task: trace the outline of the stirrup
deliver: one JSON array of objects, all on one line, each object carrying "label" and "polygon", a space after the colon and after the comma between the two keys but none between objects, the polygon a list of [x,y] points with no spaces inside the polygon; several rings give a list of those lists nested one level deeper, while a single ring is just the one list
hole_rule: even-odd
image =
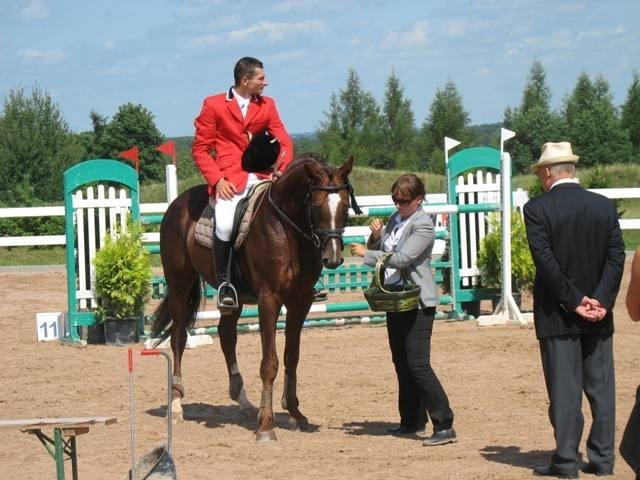
[{"label": "stirrup", "polygon": [[[237,292],[234,286],[230,283],[224,280],[217,288],[218,293],[217,296],[217,306],[219,310],[235,310],[239,309],[238,297]],[[224,291],[224,303],[221,299],[223,295],[220,294]]]},{"label": "stirrup", "polygon": [[327,300],[328,296],[326,291],[314,288],[313,291],[314,298],[313,300],[314,302],[318,302]]}]

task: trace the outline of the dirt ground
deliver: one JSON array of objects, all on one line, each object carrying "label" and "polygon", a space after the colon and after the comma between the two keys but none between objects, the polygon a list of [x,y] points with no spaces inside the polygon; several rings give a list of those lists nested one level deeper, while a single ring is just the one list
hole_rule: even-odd
[{"label": "dirt ground", "polygon": [[[434,332],[432,362],[447,391],[456,416],[457,443],[438,447],[422,447],[417,438],[401,438],[385,435],[385,429],[397,424],[396,385],[384,325],[309,329],[303,331],[298,393],[302,410],[312,423],[309,433],[288,430],[286,412],[276,408],[276,443],[258,446],[253,433],[257,420],[245,416],[227,396],[227,373],[218,343],[185,351],[183,373],[186,390],[185,421],[173,427],[173,453],[179,479],[431,479],[531,479],[531,467],[545,463],[555,443],[547,415],[547,399],[533,326],[478,327],[473,321],[438,321]],[[100,345],[78,346],[36,341],[35,313],[66,310],[66,282],[64,272],[46,272],[0,273],[0,360],[3,370],[0,386],[0,419],[51,417],[117,416],[117,425],[93,427],[89,433],[78,437],[79,477],[84,480],[125,479],[131,462],[127,349]],[[138,457],[166,440],[166,363],[161,357],[140,357],[141,344],[135,347],[136,435]],[[617,382],[616,445],[620,439],[640,376],[640,326],[630,322],[622,302],[628,281],[627,269],[616,309],[615,355]],[[0,479],[32,479],[55,478],[55,464],[35,437],[13,429],[1,429],[0,434]],[[260,396],[259,362],[260,344],[257,333],[240,334],[238,345],[239,359],[251,401],[258,403]],[[619,457],[615,469],[615,479],[634,478],[628,466]],[[281,359],[285,335],[278,333],[278,350]],[[282,369],[275,383],[279,398],[282,387]]]}]

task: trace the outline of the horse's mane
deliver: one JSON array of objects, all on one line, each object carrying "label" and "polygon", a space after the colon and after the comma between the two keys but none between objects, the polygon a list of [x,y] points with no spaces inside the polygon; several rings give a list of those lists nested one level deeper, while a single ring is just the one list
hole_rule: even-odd
[{"label": "horse's mane", "polygon": [[301,162],[309,160],[310,161],[314,161],[320,164],[324,165],[328,165],[328,160],[326,156],[316,152],[309,152],[297,157],[293,160],[292,164]]},{"label": "horse's mane", "polygon": [[[329,176],[334,173],[335,167],[329,164],[326,157],[317,153],[304,153],[293,160],[286,169],[282,178],[274,183],[274,191],[281,193],[288,191],[296,185],[299,185],[300,179],[308,177],[305,171],[305,165],[313,164],[317,167],[317,171]],[[304,181],[304,185],[307,185],[308,181]]]},{"label": "horse's mane", "polygon": [[319,153],[312,152],[306,153],[296,157],[291,163],[287,169],[285,173],[291,172],[300,168],[305,164],[314,163],[322,168],[325,172],[329,173],[331,169],[332,170],[336,168],[329,164],[327,157]]}]

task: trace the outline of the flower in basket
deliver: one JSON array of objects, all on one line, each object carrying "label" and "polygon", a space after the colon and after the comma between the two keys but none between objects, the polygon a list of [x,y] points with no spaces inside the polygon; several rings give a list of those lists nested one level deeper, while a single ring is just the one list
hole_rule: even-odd
[{"label": "flower in basket", "polygon": [[150,293],[149,288],[152,275],[149,253],[142,247],[142,229],[139,223],[129,222],[126,230],[116,231],[114,235],[107,235],[103,247],[97,251],[94,259],[95,273],[95,290],[101,299],[101,306],[98,310],[98,315],[103,322],[107,318],[123,319],[140,316]]}]

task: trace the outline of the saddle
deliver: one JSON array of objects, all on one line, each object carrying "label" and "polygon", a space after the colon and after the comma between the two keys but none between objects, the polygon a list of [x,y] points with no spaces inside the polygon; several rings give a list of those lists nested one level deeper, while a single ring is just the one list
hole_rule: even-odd
[{"label": "saddle", "polygon": [[[233,283],[238,293],[242,294],[247,303],[257,303],[257,296],[243,278],[237,258],[233,253],[239,250],[244,243],[256,211],[267,189],[271,185],[271,181],[262,181],[252,186],[247,194],[238,204],[235,211],[232,231],[233,251],[230,257],[228,278],[233,279]],[[213,239],[215,228],[215,217],[214,206],[210,201],[203,210],[195,227],[194,236],[197,243],[211,250],[213,246]]]}]

